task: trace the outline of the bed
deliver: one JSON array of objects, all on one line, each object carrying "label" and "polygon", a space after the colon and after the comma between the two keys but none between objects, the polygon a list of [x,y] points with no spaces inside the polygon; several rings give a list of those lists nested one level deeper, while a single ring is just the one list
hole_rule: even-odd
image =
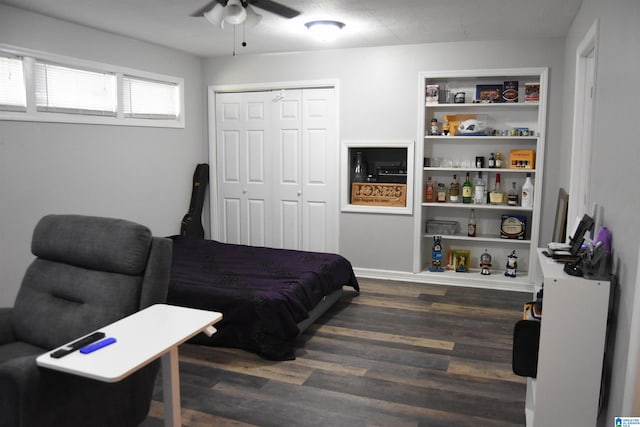
[{"label": "bed", "polygon": [[340,255],[332,254],[229,244],[216,241],[174,236],[171,276],[167,300],[170,304],[223,312],[223,320],[216,325],[218,332],[211,337],[200,334],[192,339],[193,343],[215,346],[234,347],[245,349],[271,360],[295,360],[294,344],[297,336],[328,308],[340,298],[344,286],[349,286],[359,293],[359,286],[349,261]]}]

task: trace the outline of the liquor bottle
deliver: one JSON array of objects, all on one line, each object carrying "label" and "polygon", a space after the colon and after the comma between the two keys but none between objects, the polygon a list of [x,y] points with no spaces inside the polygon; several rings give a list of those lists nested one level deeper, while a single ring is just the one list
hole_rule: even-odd
[{"label": "liquor bottle", "polygon": [[531,174],[527,173],[525,182],[522,188],[521,197],[521,203],[522,207],[528,208],[532,208],[533,204],[534,186],[531,179]]},{"label": "liquor bottle", "polygon": [[490,153],[490,156],[488,160],[488,168],[495,168],[496,166],[496,159],[495,161],[494,153]]},{"label": "liquor bottle", "polygon": [[486,204],[486,185],[482,176],[482,172],[478,172],[478,175],[475,181],[474,194],[474,202],[477,204]]},{"label": "liquor bottle", "polygon": [[365,182],[368,174],[367,169],[367,162],[362,152],[358,151],[356,155],[355,161],[353,166],[351,178],[352,178],[352,182]]},{"label": "liquor bottle", "polygon": [[503,166],[503,160],[502,153],[500,152],[496,152],[495,159],[495,168],[502,168]]},{"label": "liquor bottle", "polygon": [[512,186],[510,190],[509,191],[507,199],[507,204],[510,206],[518,206],[519,202],[519,194],[516,186],[516,182],[512,182]]},{"label": "liquor bottle", "polygon": [[468,236],[471,237],[476,237],[476,230],[477,228],[475,214],[475,210],[471,208],[471,212],[468,224]]},{"label": "liquor bottle", "polygon": [[441,203],[445,203],[447,200],[447,190],[444,183],[438,183],[437,187],[436,196],[436,201]]},{"label": "liquor bottle", "polygon": [[434,184],[431,176],[429,176],[427,181],[425,185],[425,196],[424,198],[425,202],[432,202],[436,199],[435,198]]},{"label": "liquor bottle", "polygon": [[472,203],[473,201],[473,189],[472,184],[469,177],[469,172],[467,172],[465,182],[463,183],[462,192],[462,199],[463,203]]},{"label": "liquor bottle", "polygon": [[457,176],[455,173],[453,176],[453,180],[450,186],[449,191],[449,201],[452,203],[456,203],[460,202],[460,185],[458,181]]},{"label": "liquor bottle", "polygon": [[500,173],[496,174],[494,187],[489,194],[490,202],[493,205],[502,205],[504,202],[504,195],[502,191]]}]

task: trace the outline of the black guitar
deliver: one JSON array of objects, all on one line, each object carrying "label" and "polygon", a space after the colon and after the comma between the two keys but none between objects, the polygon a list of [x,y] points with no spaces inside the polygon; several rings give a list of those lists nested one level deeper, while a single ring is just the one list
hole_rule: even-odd
[{"label": "black guitar", "polygon": [[189,210],[182,219],[180,235],[188,237],[204,239],[204,229],[202,225],[202,212],[205,196],[206,188],[209,181],[209,167],[207,163],[197,164],[193,178],[193,186],[191,200]]}]

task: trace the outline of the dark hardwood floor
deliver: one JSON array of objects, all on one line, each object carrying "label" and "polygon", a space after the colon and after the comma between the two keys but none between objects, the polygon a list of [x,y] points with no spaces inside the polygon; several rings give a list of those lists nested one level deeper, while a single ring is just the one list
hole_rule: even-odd
[{"label": "dark hardwood floor", "polygon": [[[531,297],[526,293],[365,279],[359,279],[362,291],[359,296],[348,290],[339,302],[299,338],[296,360],[281,362],[267,361],[243,350],[205,347],[187,344],[180,347],[180,370],[183,424],[188,427],[205,426],[478,426],[524,426],[525,379],[514,375],[511,369],[512,336],[514,323],[521,317],[522,304]],[[161,382],[159,377],[150,414],[143,427],[163,426],[163,412]]]}]

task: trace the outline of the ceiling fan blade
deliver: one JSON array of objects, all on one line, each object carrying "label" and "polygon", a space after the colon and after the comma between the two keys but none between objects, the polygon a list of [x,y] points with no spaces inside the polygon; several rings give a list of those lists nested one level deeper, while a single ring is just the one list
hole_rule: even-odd
[{"label": "ceiling fan blade", "polygon": [[301,14],[300,12],[276,2],[271,0],[249,0],[248,3],[254,6],[275,14],[287,18],[293,18]]},{"label": "ceiling fan blade", "polygon": [[223,4],[224,7],[223,1],[213,0],[194,12],[189,16],[194,17],[203,17],[205,13],[211,10],[217,4]]}]

